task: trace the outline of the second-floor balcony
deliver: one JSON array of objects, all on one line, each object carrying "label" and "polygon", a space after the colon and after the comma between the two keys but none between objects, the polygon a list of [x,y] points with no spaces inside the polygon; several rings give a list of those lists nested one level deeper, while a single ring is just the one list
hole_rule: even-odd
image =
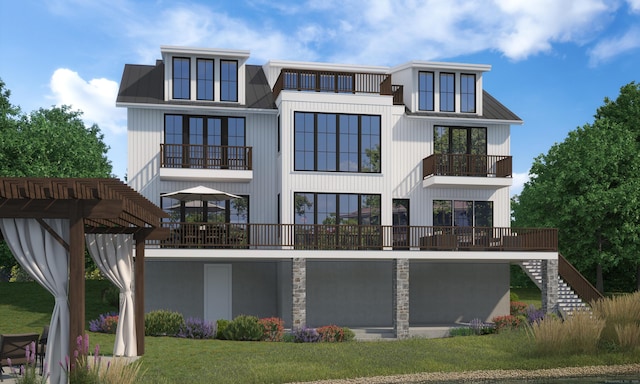
[{"label": "second-floor balcony", "polygon": [[451,251],[557,252],[557,230],[549,228],[456,227],[424,226],[339,225],[275,224],[224,223],[201,222],[164,222],[163,227],[170,229],[171,236],[157,244],[164,248],[213,248],[248,249],[318,250]]},{"label": "second-floor balcony", "polygon": [[512,156],[488,155],[456,154],[446,154],[434,154],[424,158],[422,163],[423,171],[423,187],[461,187],[465,186],[474,187],[500,188],[512,185]]},{"label": "second-floor balcony", "polygon": [[282,90],[291,90],[321,92],[346,93],[356,94],[359,93],[384,95],[393,96],[393,105],[403,105],[403,89],[402,85],[392,85],[391,74],[351,72],[321,71],[313,70],[287,69],[282,69],[280,74],[273,88],[273,94],[276,99]]},{"label": "second-floor balcony", "polygon": [[248,182],[253,179],[252,154],[252,147],[238,146],[227,146],[184,144],[160,144],[160,179],[175,180],[227,181]]}]

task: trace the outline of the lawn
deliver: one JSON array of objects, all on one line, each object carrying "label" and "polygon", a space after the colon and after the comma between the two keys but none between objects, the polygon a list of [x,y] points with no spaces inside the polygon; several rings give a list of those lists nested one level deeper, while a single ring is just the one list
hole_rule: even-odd
[{"label": "lawn", "polygon": [[[142,383],[280,383],[335,378],[345,378],[423,372],[483,370],[488,369],[535,369],[574,366],[640,363],[640,350],[631,353],[603,352],[594,355],[533,357],[529,348],[527,335],[523,332],[508,332],[499,335],[462,337],[439,339],[413,339],[400,341],[306,344],[182,339],[167,337],[149,337],[145,339],[146,352],[142,360],[142,367],[146,372]],[[0,283],[0,332],[39,332],[48,321],[53,304],[52,297],[35,283]],[[87,281],[87,321],[101,313],[113,310],[101,301],[101,291],[109,285],[103,281]],[[109,354],[114,340],[114,335],[89,333],[91,344],[101,344],[102,353]],[[518,293],[523,302],[526,298]]]}]

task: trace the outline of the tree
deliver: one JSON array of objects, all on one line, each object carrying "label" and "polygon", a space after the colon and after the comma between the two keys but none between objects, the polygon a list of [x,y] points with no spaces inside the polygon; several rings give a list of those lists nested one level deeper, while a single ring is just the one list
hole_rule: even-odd
[{"label": "tree", "polygon": [[[55,107],[35,111],[28,115],[22,113],[19,107],[13,106],[10,102],[10,91],[5,88],[5,84],[0,78],[0,177],[75,177],[102,178],[111,176],[112,166],[106,155],[109,148],[103,141],[103,137],[97,124],[87,128],[81,119],[82,111],[72,111],[69,106]],[[16,262],[6,250],[0,252],[0,268],[11,268]]]},{"label": "tree", "polygon": [[[636,271],[640,266],[640,225],[640,144],[640,112],[640,89],[632,83],[621,88],[621,94],[617,101],[605,100],[605,105],[599,109],[593,124],[588,124],[569,133],[564,142],[554,145],[546,155],[541,155],[535,159],[530,172],[531,178],[518,198],[513,201],[514,226],[558,227],[560,251],[580,270],[587,275],[595,276],[596,287],[602,292],[604,288],[603,274],[628,270],[631,265]],[[640,276],[636,276],[636,287],[640,289]],[[623,113],[626,108],[630,113]]]}]

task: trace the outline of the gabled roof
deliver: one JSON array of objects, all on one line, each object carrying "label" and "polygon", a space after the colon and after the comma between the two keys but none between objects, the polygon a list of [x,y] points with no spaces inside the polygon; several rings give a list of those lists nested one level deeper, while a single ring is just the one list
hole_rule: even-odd
[{"label": "gabled roof", "polygon": [[437,112],[428,112],[424,111],[412,112],[407,109],[407,115],[418,116],[439,117],[465,119],[475,119],[498,120],[523,123],[522,119],[510,110],[491,95],[487,91],[483,90],[483,114],[479,115],[470,113],[459,113]]},{"label": "gabled roof", "polygon": [[246,65],[246,86],[246,104],[215,102],[187,100],[164,100],[164,62],[158,60],[155,66],[126,64],[124,69],[116,102],[121,103],[184,105],[208,106],[240,108],[275,109],[275,105],[270,87],[261,66],[251,65]]}]

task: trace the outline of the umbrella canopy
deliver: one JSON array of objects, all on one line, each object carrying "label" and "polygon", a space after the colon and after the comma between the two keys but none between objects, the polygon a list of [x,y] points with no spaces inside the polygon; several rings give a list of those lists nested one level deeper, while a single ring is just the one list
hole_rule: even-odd
[{"label": "umbrella canopy", "polygon": [[182,201],[219,201],[235,199],[239,199],[240,196],[210,188],[202,186],[198,186],[196,187],[190,188],[169,193],[161,194],[162,197],[167,197]]},{"label": "umbrella canopy", "polygon": [[[201,212],[205,203],[201,201],[193,200],[195,201],[190,201],[184,202],[185,209],[188,211],[197,211],[200,210]],[[223,203],[217,204],[213,202],[207,201],[206,204],[209,212],[216,212],[225,210],[224,206],[218,205]],[[166,209],[173,211],[180,211],[182,203],[178,203],[170,206]]]}]

